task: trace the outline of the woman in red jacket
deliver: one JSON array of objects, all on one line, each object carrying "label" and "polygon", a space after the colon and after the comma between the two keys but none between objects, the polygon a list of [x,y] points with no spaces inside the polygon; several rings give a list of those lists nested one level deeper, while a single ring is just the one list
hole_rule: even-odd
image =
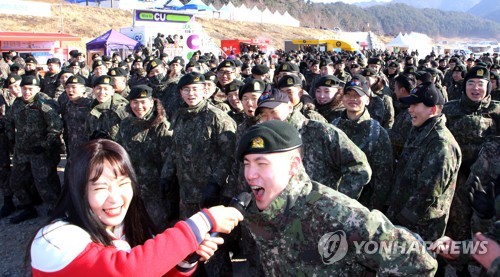
[{"label": "woman in red jacket", "polygon": [[187,276],[192,274],[196,267],[196,262],[192,263],[185,261],[191,253],[195,252],[201,256],[201,261],[208,259],[223,241],[221,238],[210,238],[209,232],[229,233],[244,217],[235,209],[219,206],[203,210],[157,235],[153,224],[144,207],[136,185],[136,177],[128,155],[120,145],[110,140],[95,140],[87,143],[80,148],[65,175],[66,181],[60,198],[49,223],[38,231],[31,245],[31,262],[33,276],[87,276],[92,273],[101,276]]}]

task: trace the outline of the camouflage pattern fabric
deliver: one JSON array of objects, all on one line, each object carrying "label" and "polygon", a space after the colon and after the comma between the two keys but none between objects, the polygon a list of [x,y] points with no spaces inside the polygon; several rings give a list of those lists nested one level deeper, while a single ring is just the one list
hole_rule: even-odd
[{"label": "camouflage pattern fabric", "polygon": [[173,78],[168,80],[167,82],[163,83],[156,87],[153,87],[153,97],[160,100],[167,114],[168,118],[173,118],[174,114],[182,107],[186,107],[186,106],[181,96],[177,86],[178,82],[182,76],[177,77],[179,78]]},{"label": "camouflage pattern fabric", "polygon": [[461,162],[461,155],[460,148],[449,130],[445,126],[446,118],[443,114],[430,119],[421,127],[412,129],[396,168],[392,195],[388,212],[388,217],[422,236],[426,240],[435,240],[443,236],[446,228],[451,204],[456,186],[458,172]]},{"label": "camouflage pattern fabric", "polygon": [[67,103],[62,106],[60,111],[63,121],[64,125],[63,136],[65,142],[68,159],[71,159],[71,154],[75,152],[79,146],[88,141],[89,137],[87,133],[86,134],[85,123],[86,121],[91,109],[92,99],[83,97],[74,102],[68,100]]},{"label": "camouflage pattern fabric", "polygon": [[326,119],[328,123],[332,122],[334,119],[340,117],[345,108],[344,107],[342,103],[334,107],[332,107],[332,103],[331,102],[329,103],[324,105],[320,105],[317,103],[315,104],[318,112],[319,113]]},{"label": "camouflage pattern fabric", "polygon": [[54,74],[50,75],[50,73],[44,75],[42,86],[42,92],[54,99],[57,99],[56,94],[56,89],[58,86],[59,80],[59,73]]},{"label": "camouflage pattern fabric", "polygon": [[391,129],[394,123],[394,108],[391,97],[382,93],[382,91],[378,92],[373,92],[374,96],[370,97],[370,102],[368,106],[368,110],[372,118],[378,121],[383,127],[387,129]]},{"label": "camouflage pattern fabric", "polygon": [[[417,242],[417,236],[404,228],[396,227],[380,212],[376,210],[370,211],[358,202],[330,188],[311,181],[308,176],[302,168],[290,181],[288,185],[265,211],[260,212],[254,204],[249,207],[246,217],[242,223],[249,228],[257,243],[262,259],[262,263],[266,276],[362,276],[369,269],[377,271],[380,276],[396,275],[417,276],[433,276],[437,266],[436,260],[426,251],[422,249],[423,245]],[[344,258],[329,265],[324,263],[318,249],[320,238],[327,233],[344,231],[347,244],[346,254]],[[402,244],[411,243],[419,249],[419,253],[400,254],[396,253],[375,251],[370,254],[365,252],[357,254],[353,243],[362,241],[372,241],[378,243],[392,241]],[[340,251],[345,248],[338,247]]]},{"label": "camouflage pattern fabric", "polygon": [[299,102],[296,106],[293,107],[294,111],[296,110],[300,112],[308,119],[309,119],[325,123],[328,123],[328,121],[319,113],[313,109],[309,106],[304,104],[303,102]]},{"label": "camouflage pattern fabric", "polygon": [[89,137],[93,135],[96,132],[100,132],[107,133],[112,140],[116,140],[115,139],[118,133],[120,123],[128,114],[125,108],[128,103],[128,101],[119,94],[114,94],[109,100],[103,103],[100,103],[94,100],[91,106],[91,110],[89,115],[86,121],[86,130]]},{"label": "camouflage pattern fabric", "polygon": [[453,81],[451,86],[447,88],[448,97],[448,101],[456,100],[460,99],[463,94],[463,79],[457,82]]},{"label": "camouflage pattern fabric", "polygon": [[408,112],[408,105],[400,104],[401,110],[395,118],[393,128],[387,130],[389,136],[391,140],[391,145],[392,143],[394,157],[397,159],[401,154],[409,134],[412,127],[412,122],[410,114]]}]

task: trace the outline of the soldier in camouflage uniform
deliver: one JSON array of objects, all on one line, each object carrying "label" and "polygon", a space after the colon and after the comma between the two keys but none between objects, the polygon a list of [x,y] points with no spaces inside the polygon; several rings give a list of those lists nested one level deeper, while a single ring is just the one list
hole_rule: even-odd
[{"label": "soldier in camouflage uniform", "polygon": [[376,75],[375,71],[371,68],[367,68],[362,71],[362,75],[366,78],[372,92],[372,94],[368,108],[370,114],[374,119],[378,120],[383,127],[387,129],[391,129],[394,122],[394,107],[391,96],[383,93],[383,89],[385,85],[384,77]]},{"label": "soldier in camouflage uniform", "polygon": [[256,113],[259,117],[261,122],[272,120],[276,120],[287,121],[298,129],[301,134],[304,145],[304,165],[307,172],[313,180],[323,183],[332,188],[341,192],[354,199],[358,199],[361,194],[363,188],[370,180],[372,172],[365,154],[349,139],[343,131],[329,124],[307,119],[297,110],[294,111],[287,95],[277,91],[274,95],[261,95]]},{"label": "soldier in camouflage uniform", "polygon": [[220,89],[217,86],[218,79],[216,74],[210,71],[204,74],[206,83],[207,91],[206,99],[213,105],[223,111],[227,113],[232,109],[229,106],[226,102],[226,94]]},{"label": "soldier in camouflage uniform", "polygon": [[147,211],[159,231],[165,230],[168,223],[169,210],[167,199],[160,187],[160,176],[163,163],[167,154],[167,150],[171,143],[171,131],[169,130],[170,124],[167,119],[166,114],[159,100],[152,98],[152,89],[145,85],[140,85],[133,88],[129,95],[130,102],[127,107],[130,115],[121,122],[117,142],[120,143],[129,154],[137,176],[139,190]]},{"label": "soldier in camouflage uniform", "polygon": [[229,103],[230,109],[228,115],[235,121],[237,125],[239,125],[244,122],[245,118],[246,118],[244,110],[243,105],[239,97],[239,89],[245,84],[238,80],[234,80],[225,86],[224,91],[227,95],[228,105]]},{"label": "soldier in camouflage uniform", "polygon": [[343,82],[347,82],[351,80],[352,78],[352,77],[349,73],[345,71],[345,63],[342,59],[338,59],[335,63],[335,72],[333,75]]},{"label": "soldier in camouflage uniform", "polygon": [[326,123],[328,123],[326,119],[320,114],[309,107],[309,105],[303,100],[308,99],[312,102],[311,96],[308,95],[302,88],[302,82],[298,76],[294,75],[287,75],[278,80],[278,89],[285,94],[287,94],[289,98],[294,110],[303,114],[306,118]]},{"label": "soldier in camouflage uniform", "polygon": [[448,65],[448,70],[445,72],[443,80],[443,85],[447,87],[447,88],[451,86],[452,86],[453,82],[453,76],[452,78],[453,72],[452,70],[458,65],[463,63],[456,57],[453,57],[449,60]]},{"label": "soldier in camouflage uniform", "polygon": [[392,186],[391,179],[387,177],[393,175],[393,161],[392,149],[389,137],[386,130],[381,126],[379,122],[371,118],[368,111],[364,108],[368,105],[369,99],[369,92],[366,91],[355,82],[348,82],[343,93],[343,104],[346,109],[341,116],[331,122],[332,124],[342,130],[366,155],[373,173],[371,180],[363,189],[362,193],[358,201],[369,209],[377,209],[384,212]]},{"label": "soldier in camouflage uniform", "polygon": [[315,103],[317,110],[328,122],[332,122],[334,119],[339,117],[344,109],[341,98],[342,96],[342,86],[344,83],[339,80],[339,79],[332,75],[325,75],[316,81]]},{"label": "soldier in camouflage uniform", "polygon": [[130,92],[130,88],[128,86],[128,74],[126,70],[122,68],[116,67],[117,68],[112,68],[108,71],[108,75],[112,77],[113,78],[115,93],[121,95],[123,98],[128,99],[128,96]]},{"label": "soldier in camouflage uniform", "polygon": [[88,141],[89,137],[85,129],[85,123],[91,110],[92,99],[86,96],[86,88],[85,86],[86,80],[82,77],[78,75],[70,76],[64,85],[66,90],[59,99],[67,97],[68,101],[61,103],[60,110],[64,125],[63,136],[66,147],[67,159],[68,160],[66,168],[68,167],[72,157],[72,153],[76,152],[80,145]]},{"label": "soldier in camouflage uniform", "polygon": [[13,193],[10,184],[11,165],[10,156],[10,146],[6,130],[7,120],[6,116],[16,98],[21,97],[22,95],[20,84],[21,82],[21,76],[14,74],[9,74],[6,79],[4,85],[7,88],[3,90],[0,96],[0,192],[4,198],[4,205],[0,210],[0,219],[8,216],[15,211],[15,206],[13,202]]},{"label": "soldier in camouflage uniform", "polygon": [[128,103],[128,101],[120,95],[114,93],[113,82],[112,76],[104,75],[95,79],[93,86],[93,90],[94,100],[91,105],[91,110],[88,116],[85,124],[86,126],[86,132],[90,139],[105,138],[115,140],[116,136],[118,133],[120,123],[128,114],[125,108]]},{"label": "soldier in camouflage uniform", "polygon": [[[327,57],[322,57],[324,58],[321,58],[319,66],[320,66],[320,75],[318,75],[314,77],[309,85],[309,90],[308,90],[312,97],[315,93],[318,86],[317,85],[317,81],[322,77],[329,75],[333,75],[335,71],[334,65],[332,60],[331,59]],[[316,107],[318,108],[317,105],[316,103]]]},{"label": "soldier in camouflage uniform", "polygon": [[181,64],[184,62],[179,58],[175,58],[169,63],[170,71],[169,75],[165,78],[165,70],[162,62],[158,59],[153,60],[148,67],[148,75],[150,79],[149,86],[153,88],[153,97],[160,100],[166,112],[168,118],[172,118],[179,108],[183,107],[184,103],[178,91],[177,83],[183,75],[179,70],[178,72],[179,66],[182,70]]},{"label": "soldier in camouflage uniform", "polygon": [[52,98],[57,99],[56,94],[56,89],[58,85],[59,74],[61,70],[61,63],[59,59],[57,58],[51,58],[47,60],[47,64],[49,71],[45,73],[42,86],[43,88],[43,92]]},{"label": "soldier in camouflage uniform", "polygon": [[460,99],[448,102],[444,107],[443,112],[447,118],[447,126],[453,134],[459,144],[463,154],[462,165],[459,172],[457,183],[457,187],[451,209],[447,232],[447,235],[457,240],[465,240],[470,238],[471,234],[470,223],[472,212],[470,205],[467,198],[468,192],[466,181],[470,173],[470,167],[476,160],[481,146],[489,136],[496,136],[500,134],[500,103],[496,101],[491,101],[491,91],[489,71],[483,67],[474,67],[466,75],[464,81],[463,93]]},{"label": "soldier in camouflage uniform", "polygon": [[449,130],[445,127],[446,117],[440,113],[445,100],[434,84],[429,82],[418,86],[410,96],[401,98],[401,102],[410,106],[408,110],[412,118],[413,126],[395,170],[395,177],[388,215],[391,220],[418,233],[426,240],[435,240],[443,236],[446,228],[450,207],[455,190],[458,172],[461,162],[461,155],[460,148]]},{"label": "soldier in camouflage uniform", "polygon": [[500,75],[497,73],[491,72],[490,75],[490,80],[492,87],[491,95],[492,99],[492,100],[499,101],[500,101]]},{"label": "soldier in camouflage uniform", "polygon": [[[178,83],[179,92],[188,107],[180,109],[171,121],[173,133],[172,138],[172,146],[169,154],[166,158],[161,177],[167,181],[162,181],[167,191],[173,189],[169,187],[175,183],[174,177],[178,182],[180,194],[180,218],[185,218],[202,207],[209,207],[220,203],[221,191],[226,185],[234,155],[236,124],[227,114],[206,101],[205,96],[206,92],[204,76],[198,73],[190,73],[183,76]],[[231,276],[231,264],[228,249],[220,248],[205,266],[210,276]]]},{"label": "soldier in camouflage uniform", "polygon": [[37,211],[34,207],[30,189],[30,181],[34,180],[35,186],[44,202],[50,207],[54,206],[59,195],[61,186],[57,172],[57,166],[60,160],[59,149],[61,145],[60,137],[63,126],[62,121],[58,114],[57,103],[45,94],[40,92],[40,81],[35,75],[27,75],[21,80],[22,97],[16,99],[11,107],[7,116],[7,133],[10,141],[14,146],[14,154],[12,162],[12,172],[10,180],[11,188],[23,209],[21,213],[11,219],[10,223],[18,223],[38,216]]},{"label": "soldier in camouflage uniform", "polygon": [[408,112],[408,105],[399,102],[399,99],[405,97],[410,96],[410,92],[414,89],[415,85],[414,81],[404,75],[400,75],[395,78],[394,91],[400,110],[398,114],[395,117],[393,128],[387,130],[390,138],[393,149],[393,153],[396,160],[398,159],[402,152],[407,139],[409,134],[412,127],[411,118],[410,114]]},{"label": "soldier in camouflage uniform", "polygon": [[[300,149],[302,142],[296,128],[284,122],[274,120],[252,126],[243,137],[237,151],[237,157],[245,163],[245,178],[254,195],[254,202],[249,206],[243,225],[248,226],[257,242],[266,276],[364,276],[368,270],[375,270],[381,275],[433,276],[437,263],[418,240],[418,236],[403,228],[395,227],[383,214],[376,210],[370,211],[356,201],[328,187],[312,181],[306,173],[302,164]],[[406,254],[389,252],[356,253],[355,243],[364,241],[380,243],[396,242],[402,245],[413,245],[420,251]],[[329,259],[336,256],[340,259]],[[337,234],[337,239],[333,238]]]},{"label": "soldier in camouflage uniform", "polygon": [[463,93],[462,91],[463,87],[463,78],[464,78],[467,71],[465,65],[459,64],[452,69],[451,68],[452,76],[451,83],[449,87],[447,89],[448,99],[449,101],[453,100],[460,99]]}]

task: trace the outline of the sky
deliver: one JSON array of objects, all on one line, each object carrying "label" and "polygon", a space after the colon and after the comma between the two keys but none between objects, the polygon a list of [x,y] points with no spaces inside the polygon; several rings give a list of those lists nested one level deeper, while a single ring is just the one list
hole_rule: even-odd
[{"label": "sky", "polygon": [[[310,0],[313,2],[320,3],[327,3],[340,2],[340,1],[345,3],[350,4],[361,2],[369,2],[372,0]],[[374,0],[377,2],[389,2],[392,0]]]}]

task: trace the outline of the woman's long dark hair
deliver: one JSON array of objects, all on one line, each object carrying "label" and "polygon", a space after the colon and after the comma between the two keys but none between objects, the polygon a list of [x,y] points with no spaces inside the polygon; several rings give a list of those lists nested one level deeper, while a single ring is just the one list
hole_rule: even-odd
[{"label": "woman's long dark hair", "polygon": [[124,220],[125,237],[131,247],[142,244],[156,234],[156,228],[145,209],[137,188],[137,179],[128,154],[119,144],[110,140],[101,139],[97,140],[93,140],[82,145],[72,157],[68,172],[65,172],[65,180],[61,195],[52,215],[50,222],[62,219],[72,224],[79,226],[90,234],[91,238],[94,242],[108,246],[112,245],[112,240],[106,232],[106,227],[94,213],[90,207],[88,200],[88,187],[89,183],[98,179],[104,170],[104,163],[107,161],[113,168],[115,175],[119,173],[129,177],[132,182],[133,196]]}]

